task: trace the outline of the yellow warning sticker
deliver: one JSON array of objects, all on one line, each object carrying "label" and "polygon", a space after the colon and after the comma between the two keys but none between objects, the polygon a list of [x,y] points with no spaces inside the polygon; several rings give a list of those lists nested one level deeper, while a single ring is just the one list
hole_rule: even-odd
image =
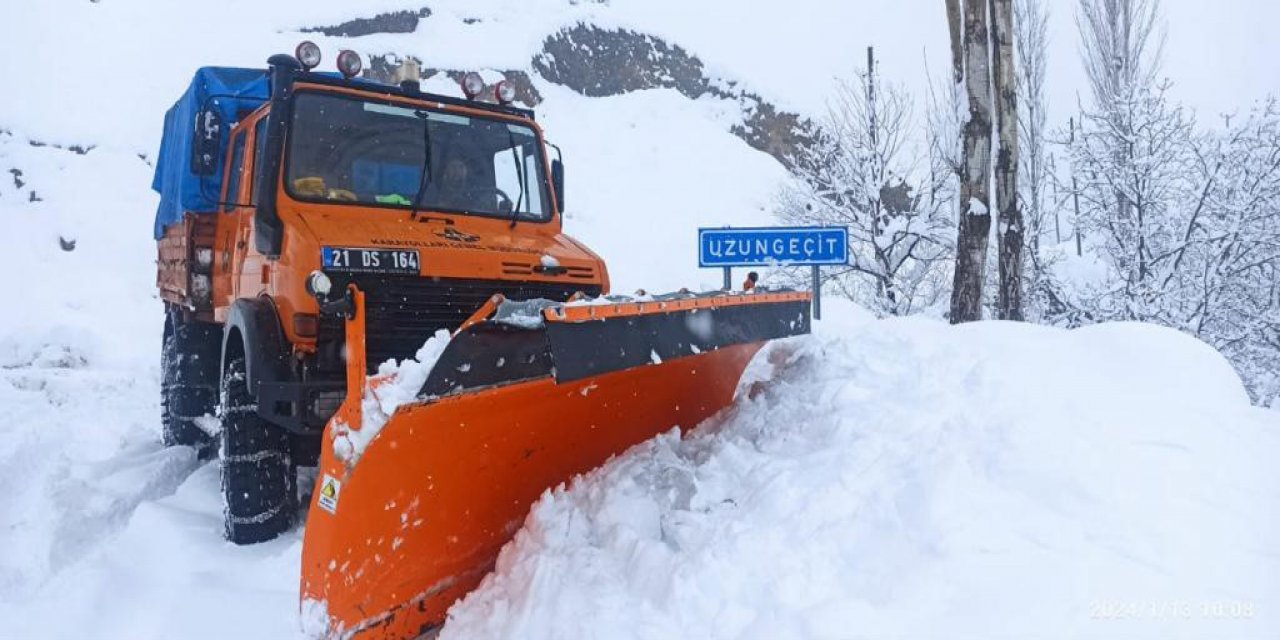
[{"label": "yellow warning sticker", "polygon": [[341,490],[341,482],[337,479],[325,473],[317,499],[318,506],[335,515]]}]

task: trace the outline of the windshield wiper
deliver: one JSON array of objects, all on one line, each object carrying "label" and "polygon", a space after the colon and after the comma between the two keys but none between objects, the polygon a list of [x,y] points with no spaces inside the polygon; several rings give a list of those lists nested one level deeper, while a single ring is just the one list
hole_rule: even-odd
[{"label": "windshield wiper", "polygon": [[421,206],[424,195],[431,181],[430,170],[429,172],[432,148],[430,132],[429,112],[424,110],[415,110],[414,114],[422,121],[423,129],[424,157],[421,172],[418,191],[414,198],[411,208],[410,215],[411,219],[415,219]]},{"label": "windshield wiper", "polygon": [[522,145],[517,146],[514,134],[508,124],[507,128],[513,156],[513,162],[515,162],[517,176],[519,183],[519,194],[516,201],[513,205],[512,217],[511,221],[510,228],[514,229],[518,222],[525,190],[526,177],[520,152],[518,150]]}]

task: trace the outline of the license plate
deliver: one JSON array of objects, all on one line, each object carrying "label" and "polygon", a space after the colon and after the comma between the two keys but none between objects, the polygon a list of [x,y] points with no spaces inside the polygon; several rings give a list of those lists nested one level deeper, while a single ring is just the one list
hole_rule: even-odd
[{"label": "license plate", "polygon": [[324,268],[330,270],[363,273],[395,273],[416,274],[420,273],[419,251],[413,250],[368,249],[362,248],[322,247],[322,263]]}]

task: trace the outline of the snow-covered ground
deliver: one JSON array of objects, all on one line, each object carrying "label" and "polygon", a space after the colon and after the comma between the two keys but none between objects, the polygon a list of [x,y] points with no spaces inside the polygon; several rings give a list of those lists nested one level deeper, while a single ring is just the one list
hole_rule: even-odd
[{"label": "snow-covered ground", "polygon": [[638,447],[595,472],[543,497],[484,585],[452,610],[444,638],[1032,638],[1266,638],[1280,633],[1280,473],[1272,462],[1280,440],[1275,412],[1252,408],[1230,366],[1211,349],[1174,331],[1143,325],[1106,325],[1071,331],[997,322],[954,328],[930,320],[870,321],[773,346],[748,373],[744,392],[758,379],[764,384],[683,440],[674,432]]},{"label": "snow-covered ground", "polygon": [[[1280,415],[1250,406],[1232,369],[1212,350],[1174,331],[1140,325],[1108,325],[1073,331],[995,323],[955,328],[930,320],[872,321],[837,306],[817,335],[774,345],[749,371],[737,404],[683,441],[674,432],[638,447],[582,479],[544,496],[483,587],[453,609],[445,638],[826,638],[939,637],[1274,637],[1280,626],[1280,472],[1271,461],[1280,445]],[[1,482],[12,490],[6,522],[1,636],[71,638],[296,638],[299,531],[267,544],[241,549],[222,541],[216,464],[199,464],[188,449],[164,450],[154,441],[154,382],[46,363],[4,370],[4,404],[40,428],[19,428],[4,444]],[[73,445],[59,439],[112,434]]]},{"label": "snow-covered ground", "polygon": [[[1279,448],[1280,414],[1250,408],[1227,366],[1201,344],[1146,326],[1102,327],[1070,333],[999,324],[953,329],[931,321],[876,322],[830,301],[818,337],[796,340],[752,370],[757,390],[684,443],[669,436],[640,447],[591,476],[544,499],[486,587],[454,609],[450,637],[1277,637],[1280,633],[1279,469],[1265,463]],[[0,76],[11,89],[0,97],[0,250],[12,274],[0,335],[0,626],[3,638],[296,638],[300,530],[263,545],[240,549],[222,541],[217,466],[159,444],[158,369],[161,308],[154,294],[151,169],[164,111],[200,64],[260,65],[268,54],[293,48],[298,28],[422,5],[412,1],[256,3],[234,0],[198,11],[181,3],[53,0],[11,9],[0,22]],[[719,274],[695,266],[694,231],[698,226],[765,224],[783,168],[727,132],[740,116],[734,105],[660,90],[592,100],[535,78],[545,98],[538,117],[566,154],[570,208],[566,228],[606,257],[618,292],[718,284]],[[877,34],[904,33],[934,4],[879,3],[864,11],[815,0],[729,15],[733,2],[499,0],[439,0],[415,35],[321,38],[330,65],[337,47],[413,53],[444,67],[524,68],[547,32],[583,19],[667,36],[702,57],[710,70],[796,109],[820,110],[831,75],[845,72]],[[876,42],[904,73],[919,65],[919,40]],[[1268,46],[1269,40],[1231,40],[1230,51]],[[1217,85],[1200,83],[1189,94],[1222,95]],[[939,17],[919,37],[942,30]]]}]

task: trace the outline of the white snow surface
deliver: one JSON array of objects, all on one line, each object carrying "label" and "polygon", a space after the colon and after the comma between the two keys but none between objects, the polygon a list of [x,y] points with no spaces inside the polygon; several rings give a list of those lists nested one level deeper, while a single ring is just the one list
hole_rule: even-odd
[{"label": "white snow surface", "polygon": [[969,205],[967,210],[969,215],[974,216],[980,216],[987,215],[989,212],[987,205],[977,198],[971,197],[968,204]]},{"label": "white snow surface", "polygon": [[1274,637],[1280,630],[1280,472],[1272,461],[1280,441],[1275,414],[1252,407],[1228,364],[1209,348],[1171,330],[1142,325],[1107,325],[1069,331],[995,322],[954,328],[930,321],[880,321],[774,345],[746,376],[764,385],[682,440],[674,430],[543,496],[482,587],[453,608],[442,638],[1069,638]]},{"label": "white snow surface", "polygon": [[[1280,603],[1280,472],[1271,461],[1280,443],[1280,417],[1250,405],[1233,371],[1213,350],[1179,333],[1144,325],[1106,325],[1071,332],[997,322],[954,328],[931,320],[871,321],[832,300],[819,335],[776,344],[748,369],[736,404],[682,441],[672,432],[633,449],[592,473],[543,496],[483,587],[453,609],[443,638],[747,638],[964,637],[1275,637]],[[299,530],[271,543],[242,548],[222,542],[216,465],[200,465],[188,449],[163,450],[153,440],[154,385],[46,362],[0,370],[0,394],[16,414],[6,430],[0,480],[13,491],[5,523],[1,610],[5,636],[45,638],[298,638]],[[96,445],[79,449],[59,440],[74,435]],[[1115,608],[1132,605],[1142,613],[1116,620]]]},{"label": "white snow surface", "polygon": [[361,405],[361,427],[354,429],[344,422],[336,421],[332,433],[335,455],[350,466],[355,465],[367,447],[382,430],[399,407],[415,400],[439,358],[452,338],[449,331],[441,329],[428,339],[412,358],[399,361],[389,360],[380,364],[376,375],[367,378]]}]

